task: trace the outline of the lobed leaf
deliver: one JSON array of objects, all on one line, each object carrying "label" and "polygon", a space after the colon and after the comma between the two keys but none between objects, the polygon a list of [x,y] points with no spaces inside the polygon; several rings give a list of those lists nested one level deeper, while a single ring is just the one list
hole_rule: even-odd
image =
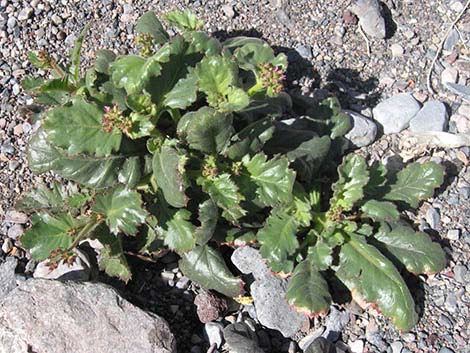
[{"label": "lobed leaf", "polygon": [[399,220],[400,215],[396,207],[392,202],[372,200],[368,200],[361,207],[361,211],[367,216],[371,218],[376,221],[385,220]]},{"label": "lobed leaf", "polygon": [[168,229],[165,234],[165,244],[180,253],[184,253],[189,251],[193,249],[196,245],[196,239],[195,235],[196,227],[190,222],[191,213],[185,209],[181,209],[176,212],[171,220],[167,224]]},{"label": "lobed leaf", "polygon": [[184,254],[179,262],[179,266],[185,276],[198,283],[203,287],[207,289],[213,289],[229,297],[236,297],[240,295],[243,288],[243,284],[242,280],[232,275],[220,254],[207,245],[203,246],[198,246],[188,253]]},{"label": "lobed leaf", "polygon": [[163,26],[156,16],[154,12],[148,11],[141,16],[137,21],[135,27],[137,33],[145,34],[149,33],[157,44],[163,44],[168,41],[169,37],[168,33],[165,30]]},{"label": "lobed leaf", "polygon": [[83,43],[83,42],[90,27],[91,23],[88,23],[84,28],[80,34],[75,41],[74,46],[70,55],[71,65],[69,70],[72,75],[75,82],[78,82],[80,77],[79,78],[80,62],[80,56]]},{"label": "lobed leaf", "polygon": [[194,13],[188,9],[182,11],[171,11],[164,16],[165,20],[166,20],[172,25],[183,31],[193,31],[201,29],[204,25],[203,21],[198,19]]},{"label": "lobed leaf", "polygon": [[208,199],[199,205],[199,221],[201,225],[196,229],[195,234],[196,241],[198,245],[205,245],[212,237],[214,233],[216,228],[219,215],[217,205],[212,199]]},{"label": "lobed leaf", "polygon": [[98,239],[103,246],[98,259],[99,268],[109,276],[118,278],[126,283],[133,277],[123,250],[122,243],[122,234],[113,235],[108,232],[107,229],[100,229],[95,237]]}]

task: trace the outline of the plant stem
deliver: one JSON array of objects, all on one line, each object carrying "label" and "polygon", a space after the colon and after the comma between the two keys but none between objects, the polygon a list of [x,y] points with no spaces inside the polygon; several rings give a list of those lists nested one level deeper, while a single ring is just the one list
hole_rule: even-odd
[{"label": "plant stem", "polygon": [[99,226],[103,221],[103,219],[97,220],[99,219],[94,218],[91,222],[85,225],[75,239],[68,249],[67,251],[70,251],[78,245],[81,240],[82,240]]}]

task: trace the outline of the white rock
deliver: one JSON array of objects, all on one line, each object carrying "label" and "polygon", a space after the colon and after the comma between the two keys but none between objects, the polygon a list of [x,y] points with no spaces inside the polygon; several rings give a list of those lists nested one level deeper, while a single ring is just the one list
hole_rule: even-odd
[{"label": "white rock", "polygon": [[458,70],[452,67],[450,67],[445,69],[444,69],[441,74],[441,79],[442,83],[456,83],[458,79]]},{"label": "white rock", "polygon": [[214,344],[215,343],[217,348],[221,348],[223,340],[223,335],[222,333],[224,328],[222,324],[213,322],[209,322],[205,324],[204,330],[209,342],[210,346]]},{"label": "white rock", "polygon": [[409,93],[402,93],[387,99],[378,104],[373,110],[374,119],[382,125],[384,134],[398,133],[408,127],[410,120],[417,114],[420,109],[420,105]]},{"label": "white rock", "polygon": [[404,52],[404,51],[403,47],[399,44],[395,43],[396,44],[392,44],[390,48],[392,53],[393,58],[395,58],[403,56]]},{"label": "white rock", "polygon": [[351,350],[352,353],[363,353],[364,346],[364,342],[361,340],[357,340],[355,341],[350,343],[349,346]]},{"label": "white rock", "polygon": [[68,280],[79,281],[85,281],[89,280],[90,276],[90,263],[88,258],[85,253],[79,250],[75,249],[74,251],[77,255],[77,257],[72,265],[68,265],[60,261],[56,269],[51,269],[49,266],[49,260],[41,261],[37,266],[33,274],[33,278],[56,279],[64,281]]}]

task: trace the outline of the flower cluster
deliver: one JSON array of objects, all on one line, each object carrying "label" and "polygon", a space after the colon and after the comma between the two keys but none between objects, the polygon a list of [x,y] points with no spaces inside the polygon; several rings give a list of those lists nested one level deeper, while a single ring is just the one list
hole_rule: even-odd
[{"label": "flower cluster", "polygon": [[70,267],[71,266],[75,263],[77,256],[77,254],[72,251],[66,250],[60,249],[62,248],[58,248],[56,249],[51,251],[49,260],[47,264],[48,267],[50,271],[52,271],[56,269],[60,263],[61,262],[66,265]]},{"label": "flower cluster", "polygon": [[132,127],[132,122],[130,118],[122,115],[123,112],[119,110],[118,105],[114,103],[113,107],[107,106],[104,107],[104,117],[102,121],[102,130],[108,133],[112,133],[116,127],[117,131],[118,130],[123,132],[127,134],[129,133]]},{"label": "flower cluster", "polygon": [[150,57],[153,53],[154,38],[148,33],[144,33],[146,34],[138,34],[135,39],[135,44],[142,47],[140,49],[140,54],[145,57]]},{"label": "flower cluster", "polygon": [[283,82],[285,79],[285,75],[281,68],[275,66],[270,63],[265,63],[260,65],[261,75],[261,80],[263,87],[267,89],[269,95],[276,95],[283,91]]}]

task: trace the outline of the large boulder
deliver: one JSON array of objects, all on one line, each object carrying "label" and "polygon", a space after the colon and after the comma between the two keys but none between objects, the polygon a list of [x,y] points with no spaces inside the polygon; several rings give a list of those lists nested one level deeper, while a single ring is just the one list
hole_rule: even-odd
[{"label": "large boulder", "polygon": [[[28,352],[53,353],[104,353],[115,352],[138,353],[169,353],[176,352],[176,342],[165,320],[153,314],[143,311],[122,298],[112,287],[99,283],[86,283],[64,282],[39,279],[17,280],[14,288],[0,298],[0,353],[24,353]],[[0,273],[12,268],[1,265]],[[11,284],[11,278],[7,281]]]}]

